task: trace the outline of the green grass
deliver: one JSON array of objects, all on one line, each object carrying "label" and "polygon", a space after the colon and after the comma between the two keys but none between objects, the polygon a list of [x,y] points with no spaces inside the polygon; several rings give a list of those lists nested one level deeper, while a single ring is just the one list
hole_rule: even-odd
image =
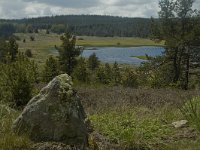
[{"label": "green grass", "polygon": [[186,119],[200,132],[200,97],[196,97],[191,100],[187,101],[181,109],[181,111]]},{"label": "green grass", "polygon": [[77,44],[83,46],[100,46],[104,47],[111,46],[123,47],[140,46],[160,46],[164,44],[162,43],[157,43],[149,39],[138,38],[128,37],[94,37],[82,36],[83,40],[77,40]]},{"label": "green grass", "polygon": [[142,107],[130,108],[126,107],[122,108],[123,107],[115,109],[114,108],[103,112],[94,114],[90,116],[90,121],[91,119],[92,124],[97,131],[107,137],[112,141],[114,141],[120,145],[121,149],[139,149],[166,150],[196,150],[200,149],[200,144],[199,146],[200,138],[190,138],[195,136],[197,132],[194,135],[194,130],[189,127],[185,128],[176,129],[170,124],[177,120],[183,119],[183,117],[178,109],[176,109],[169,107],[163,107],[159,109],[153,110],[148,108]]},{"label": "green grass", "polygon": [[[52,33],[51,34],[47,34],[40,32],[42,33],[37,34],[33,33],[25,33],[27,34],[21,33],[16,33],[15,35],[19,37],[20,37],[21,41],[18,41],[20,51],[24,52],[28,49],[31,49],[33,54],[33,59],[37,61],[39,63],[44,63],[46,59],[49,55],[55,55],[55,50],[54,48],[56,44],[57,46],[61,45],[61,43],[60,39],[60,35]],[[77,37],[77,45],[81,46],[102,47],[107,47],[111,46],[116,47],[122,47],[141,46],[149,46],[147,45],[154,46],[160,46],[164,44],[162,43],[156,43],[153,41],[149,39],[136,38],[130,37],[96,37],[84,36],[80,36],[82,37]],[[35,41],[30,41],[30,36],[34,36],[35,37]],[[24,44],[23,39],[27,39],[26,40]],[[82,38],[81,39],[81,40],[78,39]]]},{"label": "green grass", "polygon": [[95,128],[97,130],[104,135],[108,136],[111,139],[117,141],[122,145],[127,146],[125,147],[139,148],[143,147],[144,148],[149,148],[153,149],[155,145],[160,146],[162,146],[164,141],[162,141],[163,136],[164,137],[168,137],[174,133],[175,133],[175,129],[169,124],[174,120],[175,120],[180,117],[179,114],[174,111],[167,115],[161,111],[158,110],[156,111],[151,110],[143,107],[139,108],[138,107],[134,109],[131,109],[127,108],[114,110],[109,110],[102,113],[98,113],[91,116],[90,117],[91,121]]},{"label": "green grass", "polygon": [[148,60],[146,56],[130,56],[133,57],[138,58],[144,60]]},{"label": "green grass", "polygon": [[25,136],[18,136],[12,132],[12,126],[13,122],[19,114],[19,112],[13,109],[12,109],[5,104],[1,104],[0,102],[0,150],[26,150],[31,149],[31,141]]}]

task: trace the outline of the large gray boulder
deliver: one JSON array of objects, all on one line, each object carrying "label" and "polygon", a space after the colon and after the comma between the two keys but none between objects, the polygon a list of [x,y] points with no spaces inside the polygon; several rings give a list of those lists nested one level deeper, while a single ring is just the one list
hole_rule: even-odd
[{"label": "large gray boulder", "polygon": [[29,136],[31,140],[38,142],[45,141],[51,141],[60,142],[64,143],[68,145],[75,145],[82,149],[86,149],[88,145],[88,139],[87,128],[85,123],[86,115],[79,99],[72,87],[72,82],[71,77],[66,74],[63,74],[56,77],[45,87],[41,90],[39,94],[32,99],[30,101],[25,108],[20,116],[16,120],[13,125],[14,132],[20,135],[25,134]]}]

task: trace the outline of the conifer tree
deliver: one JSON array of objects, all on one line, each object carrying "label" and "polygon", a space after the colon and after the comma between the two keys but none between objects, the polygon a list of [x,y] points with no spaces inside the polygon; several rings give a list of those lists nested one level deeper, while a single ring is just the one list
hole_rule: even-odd
[{"label": "conifer tree", "polygon": [[88,59],[88,67],[90,70],[94,70],[99,67],[99,63],[100,63],[98,59],[98,58],[94,52]]},{"label": "conifer tree", "polygon": [[74,70],[73,75],[73,77],[79,81],[84,82],[88,82],[89,80],[89,74],[87,68],[86,62],[84,58],[81,57],[78,61],[78,63]]},{"label": "conifer tree", "polygon": [[47,82],[47,83],[52,80],[52,79],[58,75],[59,75],[59,68],[58,61],[52,56],[50,56],[46,61],[45,66],[43,72],[43,81]]},{"label": "conifer tree", "polygon": [[76,58],[80,55],[82,51],[81,48],[76,46],[76,37],[72,35],[69,33],[64,33],[66,34],[62,35],[60,39],[61,39],[62,43],[60,47],[58,48],[57,48],[59,52],[59,60],[61,67],[62,71],[68,73],[70,75],[72,74],[73,70],[74,69],[76,64],[77,64],[77,60]]}]

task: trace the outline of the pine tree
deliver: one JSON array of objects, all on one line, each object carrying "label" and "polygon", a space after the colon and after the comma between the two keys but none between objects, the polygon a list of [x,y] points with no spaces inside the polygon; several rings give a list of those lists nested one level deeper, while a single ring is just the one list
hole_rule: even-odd
[{"label": "pine tree", "polygon": [[47,83],[52,80],[52,79],[58,75],[59,75],[59,68],[58,61],[52,56],[50,56],[46,61],[45,66],[43,72],[43,81],[47,82]]},{"label": "pine tree", "polygon": [[31,98],[34,90],[34,86],[37,82],[37,79],[35,75],[37,75],[37,68],[35,64],[26,57],[23,54],[19,53],[16,58],[17,59],[13,62],[7,63],[1,63],[0,66],[2,70],[1,69],[0,76],[0,99],[1,101],[5,101],[11,104],[12,106],[21,107],[25,106]]},{"label": "pine tree", "polygon": [[[189,84],[190,73],[191,71],[192,62],[198,58],[195,58],[200,56],[198,55],[193,55],[200,50],[199,45],[200,47],[200,34],[198,28],[200,27],[199,16],[195,12],[192,7],[194,2],[193,0],[175,0],[177,1],[169,0],[161,0],[159,3],[161,9],[159,13],[159,17],[160,25],[157,24],[157,30],[153,28],[154,39],[164,40],[166,45],[165,49],[165,61],[162,65],[166,66],[167,65],[171,68],[170,70],[172,75],[171,83],[176,84],[187,91]],[[162,68],[162,66],[159,67]]]},{"label": "pine tree", "polygon": [[128,68],[126,68],[124,74],[123,75],[122,82],[123,86],[128,87],[138,87],[138,78],[136,74],[132,69]]},{"label": "pine tree", "polygon": [[18,43],[17,45],[16,41],[14,37],[11,37],[9,40],[9,46],[8,50],[9,54],[11,57],[11,61],[14,61],[16,58],[16,56],[18,52]]},{"label": "pine tree", "polygon": [[90,70],[94,70],[99,67],[99,63],[100,63],[98,59],[98,58],[94,52],[88,59],[88,67]]},{"label": "pine tree", "polygon": [[78,63],[73,72],[73,77],[77,80],[83,82],[88,82],[89,80],[89,72],[88,72],[86,63],[85,59],[81,57],[78,61]]},{"label": "pine tree", "polygon": [[112,69],[112,78],[115,85],[117,85],[121,83],[121,76],[120,69],[117,62],[115,62]]},{"label": "pine tree", "polygon": [[70,75],[72,74],[73,70],[74,69],[76,64],[77,64],[77,60],[76,58],[80,55],[82,51],[80,47],[76,47],[76,37],[72,35],[69,33],[65,33],[62,37],[61,35],[62,46],[61,44],[60,48],[57,48],[59,52],[59,60],[61,67],[62,71],[68,73]]}]

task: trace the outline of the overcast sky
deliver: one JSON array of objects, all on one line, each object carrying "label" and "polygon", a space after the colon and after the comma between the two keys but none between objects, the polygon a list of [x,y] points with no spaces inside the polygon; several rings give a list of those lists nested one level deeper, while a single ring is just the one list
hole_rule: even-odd
[{"label": "overcast sky", "polygon": [[[152,17],[150,16],[156,17],[159,9],[158,8],[158,1],[160,0],[0,0],[0,18],[12,19],[15,18],[23,18],[43,16],[61,15],[72,14],[87,14],[108,15],[118,16],[133,17]],[[200,0],[196,0],[195,6],[196,8],[200,8]]]}]

